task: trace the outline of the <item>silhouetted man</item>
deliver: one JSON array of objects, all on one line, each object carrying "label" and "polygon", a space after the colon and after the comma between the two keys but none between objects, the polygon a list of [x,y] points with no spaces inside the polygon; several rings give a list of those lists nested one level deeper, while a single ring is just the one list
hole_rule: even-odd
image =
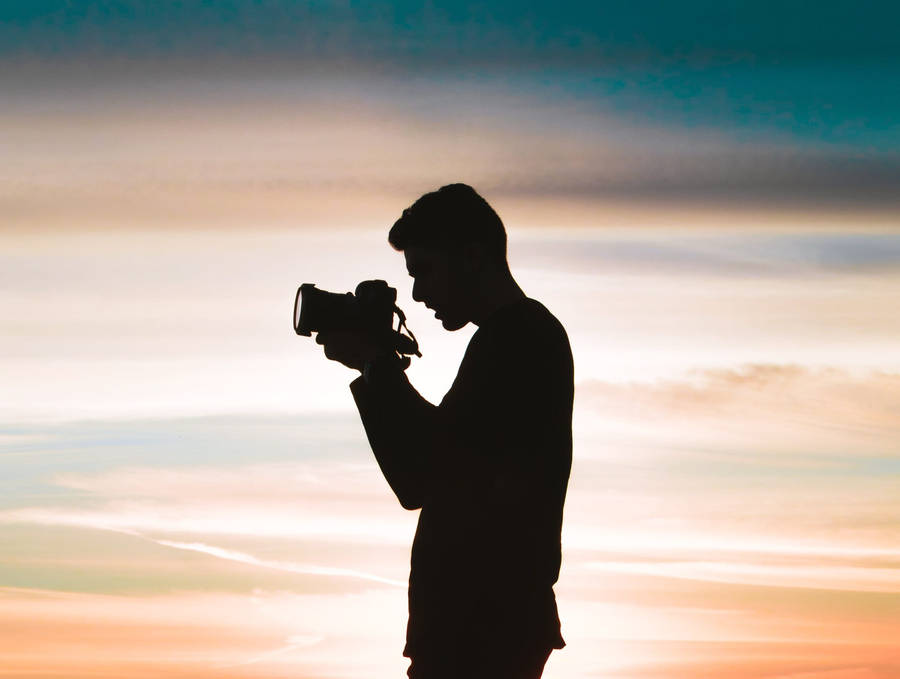
[{"label": "silhouetted man", "polygon": [[423,196],[402,214],[389,233],[389,243],[404,253],[409,274],[414,278],[413,298],[433,310],[445,329],[455,331],[470,322],[479,327],[469,344],[453,385],[437,407],[414,390],[393,353],[381,353],[358,336],[338,332],[318,334],[327,356],[363,373],[350,386],[371,446],[383,474],[404,508],[421,510],[412,550],[406,654],[412,660],[407,674],[413,679],[532,679],[540,677],[551,650],[564,647],[553,589],[560,569],[560,538],[564,499],[571,465],[573,380],[572,354],[564,328],[542,304],[527,297],[510,274],[506,258],[506,233],[501,220],[485,200],[466,184],[453,184]]}]

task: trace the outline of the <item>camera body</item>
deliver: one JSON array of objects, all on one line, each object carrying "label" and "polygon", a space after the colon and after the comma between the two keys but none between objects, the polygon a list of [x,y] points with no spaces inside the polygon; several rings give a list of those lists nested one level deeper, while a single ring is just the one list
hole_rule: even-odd
[{"label": "camera body", "polygon": [[389,287],[385,281],[380,280],[364,281],[357,286],[355,293],[333,293],[316,288],[315,284],[307,283],[300,286],[294,305],[294,328],[298,335],[311,336],[311,332],[328,331],[370,331],[377,332],[392,328],[393,311],[396,300],[396,290]]},{"label": "camera body", "polygon": [[[401,354],[414,354],[421,357],[414,335],[406,328],[408,335],[401,334],[400,329],[405,327],[405,315],[396,305],[397,291],[382,280],[369,280],[359,283],[354,293],[334,293],[316,288],[314,283],[306,283],[300,286],[295,297],[293,320],[294,329],[298,335],[311,336],[311,332],[334,331],[345,331],[365,333],[389,349]],[[396,312],[399,317],[398,329],[393,329],[393,317]]]}]

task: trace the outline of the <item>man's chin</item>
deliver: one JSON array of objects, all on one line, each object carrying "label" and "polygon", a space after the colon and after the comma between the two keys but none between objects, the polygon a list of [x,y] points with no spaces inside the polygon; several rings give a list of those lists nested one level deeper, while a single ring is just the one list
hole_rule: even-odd
[{"label": "man's chin", "polygon": [[443,328],[448,331],[455,331],[460,329],[464,327],[468,324],[468,320],[448,319],[443,319],[442,317],[441,321]]}]

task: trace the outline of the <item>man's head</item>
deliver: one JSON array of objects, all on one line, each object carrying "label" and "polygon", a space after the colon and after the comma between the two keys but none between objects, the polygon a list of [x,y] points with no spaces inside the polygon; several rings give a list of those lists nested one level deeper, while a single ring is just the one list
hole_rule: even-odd
[{"label": "man's head", "polygon": [[457,330],[473,320],[480,288],[485,281],[497,275],[508,275],[506,256],[506,232],[498,215],[472,187],[464,184],[451,184],[423,196],[403,212],[389,233],[389,241],[394,248],[404,253],[409,273],[414,279],[413,298],[431,308],[446,330]]}]

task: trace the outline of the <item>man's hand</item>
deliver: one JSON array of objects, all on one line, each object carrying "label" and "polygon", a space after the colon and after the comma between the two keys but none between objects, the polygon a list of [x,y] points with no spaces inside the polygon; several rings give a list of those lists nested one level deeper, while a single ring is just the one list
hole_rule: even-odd
[{"label": "man's hand", "polygon": [[367,361],[374,360],[379,352],[374,342],[357,332],[340,331],[317,332],[316,342],[324,347],[324,351],[326,358],[337,361],[348,367],[362,372]]}]

